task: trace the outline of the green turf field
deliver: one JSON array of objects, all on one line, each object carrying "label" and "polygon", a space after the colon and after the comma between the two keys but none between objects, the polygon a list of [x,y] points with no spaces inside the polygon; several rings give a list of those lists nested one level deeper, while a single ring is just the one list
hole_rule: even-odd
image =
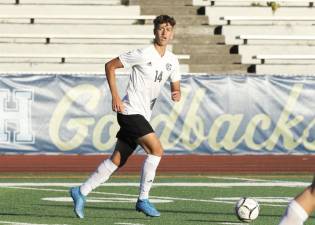
[{"label": "green turf field", "polygon": [[[138,191],[138,176],[115,176],[111,178],[107,185],[102,186],[90,195],[85,210],[85,219],[81,220],[74,217],[68,191],[70,186],[81,183],[87,175],[83,174],[79,176],[70,174],[44,175],[21,174],[17,175],[7,174],[0,174],[0,224],[29,225],[60,224],[67,225],[83,224],[90,225],[102,225],[106,224],[119,225],[169,225],[243,224],[236,217],[234,213],[234,205],[238,198],[242,196],[254,197],[260,202],[261,210],[258,219],[251,223],[257,225],[274,225],[278,223],[288,201],[305,187],[312,179],[312,175],[259,175],[253,176],[237,175],[204,175],[200,176],[194,175],[181,176],[171,175],[160,175],[156,178],[154,186],[151,190],[151,199],[161,213],[161,218],[149,218],[135,211],[134,207]],[[315,224],[315,218],[311,217],[306,224],[308,225]]]}]

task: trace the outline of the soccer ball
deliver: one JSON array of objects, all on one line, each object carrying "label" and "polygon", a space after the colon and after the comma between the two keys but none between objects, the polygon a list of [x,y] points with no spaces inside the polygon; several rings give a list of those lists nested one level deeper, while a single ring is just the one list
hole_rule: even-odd
[{"label": "soccer ball", "polygon": [[258,217],[260,208],[259,204],[256,200],[252,198],[242,197],[242,198],[238,200],[235,206],[235,211],[238,218],[240,220],[244,222],[250,222],[254,220]]}]

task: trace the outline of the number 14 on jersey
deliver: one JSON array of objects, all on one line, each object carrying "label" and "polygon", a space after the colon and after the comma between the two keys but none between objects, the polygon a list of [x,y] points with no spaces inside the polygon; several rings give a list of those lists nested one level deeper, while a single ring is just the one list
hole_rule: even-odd
[{"label": "number 14 on jersey", "polygon": [[162,70],[159,74],[159,71],[156,70],[156,73],[154,82],[159,82],[157,81],[161,82],[163,77],[163,72]]}]

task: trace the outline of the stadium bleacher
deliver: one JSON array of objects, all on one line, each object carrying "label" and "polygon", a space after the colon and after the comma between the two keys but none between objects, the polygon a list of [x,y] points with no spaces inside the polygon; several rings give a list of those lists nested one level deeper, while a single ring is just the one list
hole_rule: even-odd
[{"label": "stadium bleacher", "polygon": [[[238,53],[242,56],[242,64],[251,65],[249,71],[259,74],[303,75],[310,75],[314,74],[314,56],[313,45],[315,44],[314,37],[314,27],[315,19],[314,14],[315,10],[313,1],[304,0],[298,1],[291,0],[271,1],[250,1],[219,0],[205,2],[201,1],[206,8],[206,13],[209,17],[209,24],[219,26],[218,33],[224,35],[226,44],[235,45]],[[275,8],[270,7],[272,2],[278,6]]]},{"label": "stadium bleacher", "polygon": [[61,73],[65,72],[76,73],[89,73],[104,74],[104,63],[111,58],[119,55],[119,54],[132,48],[139,48],[151,43],[153,35],[151,22],[155,15],[140,16],[140,7],[136,5],[130,6],[122,5],[120,0],[106,1],[92,1],[88,3],[82,0],[62,1],[45,0],[41,1],[22,0],[8,2],[0,8],[0,29],[1,33],[0,40],[0,71],[3,73],[7,72],[30,73]]},{"label": "stadium bleacher", "polygon": [[[313,46],[315,42],[314,34],[315,12],[314,1],[308,0],[276,0],[277,8],[273,9],[270,5],[270,1],[264,0],[251,1],[247,0],[176,0],[172,1],[134,0],[125,1],[117,0],[93,0],[88,2],[83,0],[71,0],[67,1],[55,0],[7,0],[1,2],[0,15],[0,72],[48,72],[98,73],[103,74],[103,64],[111,57],[133,48],[142,47],[152,42],[152,21],[155,16],[161,14],[172,14],[177,20],[176,36],[170,48],[179,56],[182,72],[203,73],[240,73],[275,74],[312,74],[314,60],[311,56],[304,60],[296,60],[296,69],[288,71],[287,63],[294,68],[294,55],[307,57],[314,55]],[[88,59],[90,66],[82,65],[82,57]],[[265,60],[258,59],[261,55],[270,57]],[[282,55],[282,59],[272,59],[272,54],[278,58]],[[309,66],[299,70],[301,64]],[[102,62],[100,55],[104,55]],[[14,70],[10,64],[14,65]]]}]

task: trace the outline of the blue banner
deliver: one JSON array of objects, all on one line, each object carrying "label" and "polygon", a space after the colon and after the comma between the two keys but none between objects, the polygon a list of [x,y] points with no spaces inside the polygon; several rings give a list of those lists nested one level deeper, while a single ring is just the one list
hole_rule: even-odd
[{"label": "blue banner", "polygon": [[[167,154],[231,154],[235,155],[244,154],[305,154],[315,153],[315,78],[299,76],[290,77],[278,76],[245,76],[182,75],[182,100],[177,103],[171,102],[169,83],[164,87],[154,109],[151,124],[159,136]],[[111,109],[111,96],[105,76],[63,75],[8,75],[0,77],[0,154],[90,154],[111,153],[116,142],[116,134],[119,128],[116,119],[116,115]],[[117,86],[123,96],[128,80],[128,75],[117,75]]]}]

